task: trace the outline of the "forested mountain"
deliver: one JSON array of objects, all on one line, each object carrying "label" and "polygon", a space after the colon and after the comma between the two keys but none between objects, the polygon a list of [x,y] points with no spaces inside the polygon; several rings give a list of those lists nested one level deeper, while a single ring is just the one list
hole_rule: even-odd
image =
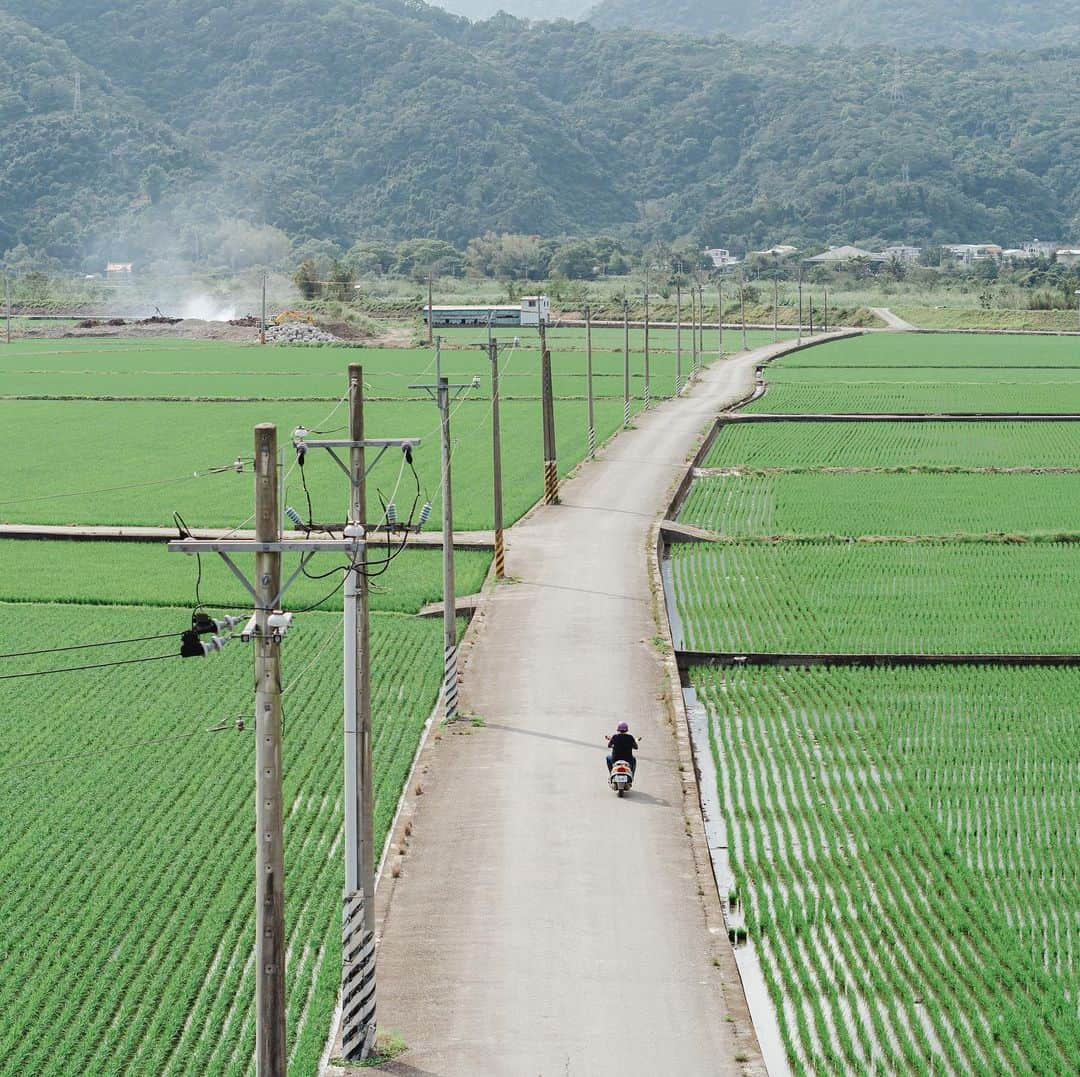
[{"label": "forested mountain", "polygon": [[934,0],[601,0],[585,17],[600,29],[635,27],[705,36],[728,34],[755,41],[848,46],[881,45],[905,51],[930,47],[987,50],[1049,47],[1080,44],[1080,7],[1072,0],[954,0],[950,4]]},{"label": "forested mountain", "polygon": [[518,17],[538,20],[573,19],[583,19],[592,4],[592,0],[441,0],[437,6],[472,19],[486,19],[500,12],[505,12]]},{"label": "forested mountain", "polygon": [[[1075,234],[1080,210],[1080,50],[1026,54],[918,53],[899,68],[891,51],[811,50],[595,29],[566,22],[528,24],[504,15],[476,24],[413,0],[159,0],[0,0],[0,124],[0,252],[20,243],[58,258],[140,255],[183,237],[187,250],[223,219],[274,226],[293,238],[327,238],[347,247],[359,238],[439,237],[459,242],[490,230],[552,235],[609,232],[636,240],[686,237],[736,248],[780,241],[1011,239]],[[81,113],[74,115],[74,79],[81,77]]]}]

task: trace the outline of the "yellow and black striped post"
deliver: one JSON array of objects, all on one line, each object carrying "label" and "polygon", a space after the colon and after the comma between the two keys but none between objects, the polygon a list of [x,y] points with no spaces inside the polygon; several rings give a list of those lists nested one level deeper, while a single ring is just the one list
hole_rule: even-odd
[{"label": "yellow and black striped post", "polygon": [[363,890],[346,893],[344,900],[342,930],[343,962],[342,993],[342,1054],[345,1059],[358,1060],[368,1058],[375,1041],[376,1026],[375,940],[373,932],[365,926],[365,902]]},{"label": "yellow and black striped post", "polygon": [[496,579],[505,579],[505,558],[503,528],[502,482],[501,456],[500,397],[498,361],[498,342],[491,338],[489,325],[489,337],[488,348],[491,367],[492,432],[493,472],[494,532],[494,555]]}]

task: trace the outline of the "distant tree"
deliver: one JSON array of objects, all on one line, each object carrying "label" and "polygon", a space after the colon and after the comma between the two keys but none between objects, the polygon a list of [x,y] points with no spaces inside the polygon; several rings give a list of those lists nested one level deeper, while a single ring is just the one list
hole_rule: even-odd
[{"label": "distant tree", "polygon": [[580,240],[574,240],[563,244],[555,252],[550,261],[550,270],[569,280],[586,281],[595,279],[598,262],[597,251],[593,244]]},{"label": "distant tree", "polygon": [[293,280],[304,300],[310,300],[316,297],[320,292],[318,269],[316,263],[310,259],[305,259],[299,266],[293,276]]}]

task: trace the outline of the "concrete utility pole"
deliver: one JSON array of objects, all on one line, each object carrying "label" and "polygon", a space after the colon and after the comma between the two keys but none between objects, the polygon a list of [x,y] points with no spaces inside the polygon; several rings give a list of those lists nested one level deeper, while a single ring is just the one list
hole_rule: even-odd
[{"label": "concrete utility pole", "polygon": [[596,451],[596,438],[594,406],[593,366],[592,343],[591,310],[587,305],[585,309],[586,329],[586,364],[587,392],[588,454],[590,458],[594,458]]},{"label": "concrete utility pole", "polygon": [[647,411],[651,408],[650,348],[650,296],[647,282],[644,292],[644,362],[643,409]]},{"label": "concrete utility pole", "polygon": [[267,272],[262,273],[261,292],[261,310],[260,333],[260,344],[265,346],[266,342],[267,316]]},{"label": "concrete utility pole", "polygon": [[812,338],[814,330],[814,313],[812,292],[809,297],[809,334]]},{"label": "concrete utility pole", "polygon": [[718,339],[718,355],[721,359],[724,355],[723,342],[723,288],[722,279],[719,279],[717,287],[718,293],[718,306],[717,317]]},{"label": "concrete utility pole", "polygon": [[741,311],[742,333],[742,347],[744,351],[748,349],[747,334],[746,309],[745,301],[746,299],[746,289],[745,276],[740,276],[740,299]]},{"label": "concrete utility pole", "polygon": [[623,299],[624,359],[623,383],[624,393],[624,428],[629,427],[631,415],[629,344],[629,309],[628,300]]},{"label": "concrete utility pole", "polygon": [[690,288],[691,311],[691,379],[696,375],[698,367],[697,319],[697,294],[695,285],[692,284]]},{"label": "concrete utility pole", "polygon": [[10,280],[9,276],[6,272],[4,277],[5,295],[5,312],[6,334],[6,343],[11,344],[11,303]]},{"label": "concrete utility pole", "polygon": [[553,392],[550,352],[547,347],[545,323],[541,320],[539,326],[541,347],[542,399],[542,407],[544,450],[544,500],[547,505],[559,502],[559,484],[557,462]]},{"label": "concrete utility pole", "polygon": [[828,295],[827,286],[823,286],[824,296],[823,325],[823,332],[828,333]]},{"label": "concrete utility pole", "polygon": [[774,343],[778,341],[778,279],[774,277],[774,312],[773,325]]},{"label": "concrete utility pole", "polygon": [[705,313],[704,315],[704,284],[698,283],[698,346],[699,368],[704,365],[705,346],[704,341]]},{"label": "concrete utility pole", "polygon": [[[372,761],[372,725],[370,679],[369,588],[366,543],[354,558],[355,568],[347,571],[344,596],[344,748],[345,878],[342,927],[343,960],[342,977],[342,1040],[344,1057],[351,1060],[366,1059],[376,1039],[376,998],[374,920],[374,787]],[[353,363],[348,366],[350,503],[346,529],[363,536],[366,519],[366,476],[364,438],[363,366]]]},{"label": "concrete utility pole", "polygon": [[802,282],[802,270],[800,265],[798,272],[798,336],[797,343],[801,345],[802,341],[803,305]]},{"label": "concrete utility pole", "polygon": [[498,342],[491,338],[489,320],[489,334],[488,349],[491,368],[492,436],[493,468],[494,530],[495,549],[494,556],[496,579],[506,578],[503,524],[502,481],[501,452],[500,397],[498,359]]},{"label": "concrete utility pole", "polygon": [[451,390],[455,390],[455,396],[478,385],[479,379],[463,384],[451,385],[441,373],[441,337],[435,337],[437,381],[435,385],[409,385],[410,389],[425,389],[435,400],[441,416],[441,438],[443,573],[444,676],[442,697],[445,721],[452,722],[457,719],[458,702],[456,600],[453,531],[450,416],[449,407]]},{"label": "concrete utility pole", "polygon": [[680,396],[682,391],[681,342],[681,326],[682,322],[681,315],[682,310],[681,289],[681,282],[676,282],[677,299],[676,320],[676,362],[675,395]]},{"label": "concrete utility pole", "polygon": [[[256,553],[255,589],[256,759],[256,1056],[258,1077],[286,1077],[286,1036],[283,811],[280,635],[270,627],[270,618],[278,600],[281,576],[281,549]],[[255,516],[256,542],[277,545],[280,541],[277,434],[273,423],[255,426]]]},{"label": "concrete utility pole", "polygon": [[432,275],[430,272],[427,277],[428,295],[428,309],[427,342],[430,346],[433,341],[433,290]]}]

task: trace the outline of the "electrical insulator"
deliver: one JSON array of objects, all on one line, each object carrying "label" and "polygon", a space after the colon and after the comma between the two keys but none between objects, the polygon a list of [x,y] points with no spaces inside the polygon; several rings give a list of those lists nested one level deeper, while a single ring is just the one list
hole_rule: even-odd
[{"label": "electrical insulator", "polygon": [[430,502],[425,502],[421,509],[419,517],[419,524],[421,527],[425,525],[430,518],[432,510],[432,506]]},{"label": "electrical insulator", "polygon": [[242,459],[238,457],[234,462],[233,466],[235,471],[238,473],[243,473],[244,469],[244,463]]},{"label": "electrical insulator", "polygon": [[392,500],[386,507],[386,521],[389,528],[393,529],[397,528],[398,520],[396,505]]},{"label": "electrical insulator", "polygon": [[298,512],[291,506],[286,506],[285,513],[291,522],[300,530],[306,530],[306,528],[302,518]]}]

